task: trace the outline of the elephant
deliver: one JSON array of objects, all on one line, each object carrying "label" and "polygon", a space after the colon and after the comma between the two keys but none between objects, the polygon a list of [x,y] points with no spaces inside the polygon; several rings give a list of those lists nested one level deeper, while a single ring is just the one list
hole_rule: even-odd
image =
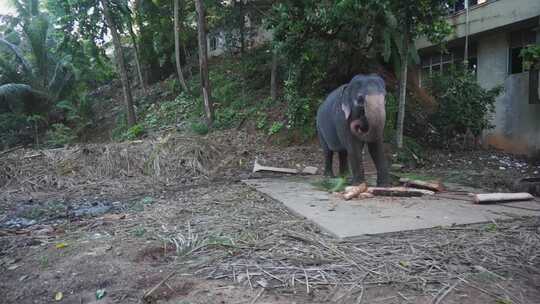
[{"label": "elephant", "polygon": [[325,159],[325,176],[334,176],[332,168],[334,151],[338,153],[340,174],[345,175],[349,166],[352,176],[352,184],[357,184],[365,182],[363,163],[363,150],[365,143],[377,169],[377,186],[389,186],[389,176],[387,163],[383,149],[383,135],[386,117],[385,106],[386,89],[384,80],[376,74],[360,74],[353,77],[350,82],[341,86],[330,93],[317,110],[316,127],[320,143]]}]

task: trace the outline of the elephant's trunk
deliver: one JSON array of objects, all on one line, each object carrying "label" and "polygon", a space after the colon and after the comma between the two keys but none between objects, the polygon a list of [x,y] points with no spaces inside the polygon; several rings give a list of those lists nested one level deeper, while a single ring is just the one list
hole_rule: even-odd
[{"label": "elephant's trunk", "polygon": [[369,142],[373,142],[379,139],[382,139],[384,130],[386,114],[385,111],[385,95],[381,94],[375,95],[366,95],[365,116],[354,120],[350,122],[350,129],[353,135],[363,141]]}]

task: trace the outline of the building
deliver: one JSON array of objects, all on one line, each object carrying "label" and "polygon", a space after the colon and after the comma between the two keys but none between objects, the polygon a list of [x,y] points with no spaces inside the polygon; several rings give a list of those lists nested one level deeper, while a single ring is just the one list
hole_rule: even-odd
[{"label": "building", "polygon": [[[235,31],[231,33],[221,29],[215,29],[208,34],[207,41],[207,47],[210,57],[220,56],[221,55],[228,51],[234,52],[238,52],[240,48],[239,41],[239,33]],[[250,25],[248,19],[246,29],[247,34],[245,38],[246,48],[249,49],[260,45],[271,40],[272,34],[270,31],[261,26],[253,27]]]},{"label": "building", "polygon": [[[244,46],[249,49],[260,45],[271,40],[272,35],[270,31],[265,28],[262,24],[263,14],[260,12],[268,11],[274,2],[270,0],[224,0],[223,3],[232,7],[241,6],[244,11],[244,25],[243,29],[244,39]],[[239,29],[226,29],[222,27],[217,27],[209,32],[207,39],[207,46],[210,57],[220,56],[226,52],[230,52],[235,53],[240,51],[240,39],[241,34]]]},{"label": "building", "polygon": [[[540,43],[540,0],[469,0],[469,7],[463,0],[457,2],[453,8],[449,21],[456,29],[448,42],[448,53],[442,54],[439,48],[425,39],[420,39],[415,42],[421,58],[419,73],[420,84],[427,76],[435,72],[444,72],[453,63],[463,61],[464,55],[468,57],[469,67],[475,71],[479,84],[486,89],[503,84],[505,92],[497,98],[492,123],[495,127],[485,132],[482,140],[485,145],[497,148],[508,152],[536,157],[540,157],[540,108],[539,71],[524,71],[519,53],[527,45]],[[466,52],[464,44],[469,45]]]}]

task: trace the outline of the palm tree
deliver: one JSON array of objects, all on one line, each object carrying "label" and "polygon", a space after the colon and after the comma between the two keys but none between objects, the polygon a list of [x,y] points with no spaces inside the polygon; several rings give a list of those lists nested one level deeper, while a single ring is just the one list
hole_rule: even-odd
[{"label": "palm tree", "polygon": [[[12,30],[10,39],[0,34],[0,85],[0,102],[12,105],[18,103],[24,104],[22,108],[27,112],[46,111],[65,91],[74,74],[63,59],[50,52],[51,46],[54,42],[49,36],[49,23],[48,16],[39,12],[37,0],[27,0],[23,1],[13,1],[17,10],[16,25],[20,25],[21,31]],[[36,104],[39,100],[40,104]]]}]

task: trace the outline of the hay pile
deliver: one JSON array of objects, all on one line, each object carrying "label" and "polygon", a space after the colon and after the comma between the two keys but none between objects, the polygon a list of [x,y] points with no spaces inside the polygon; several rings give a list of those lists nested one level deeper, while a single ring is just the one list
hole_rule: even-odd
[{"label": "hay pile", "polygon": [[17,189],[29,191],[51,190],[49,189],[63,190],[84,184],[113,182],[112,179],[139,179],[144,182],[174,183],[186,178],[208,178],[217,172],[219,168],[227,163],[227,158],[223,157],[225,147],[218,147],[202,137],[190,137],[170,134],[164,137],[153,140],[137,141],[118,143],[78,145],[66,148],[41,150],[19,150],[0,156],[0,189]]}]

